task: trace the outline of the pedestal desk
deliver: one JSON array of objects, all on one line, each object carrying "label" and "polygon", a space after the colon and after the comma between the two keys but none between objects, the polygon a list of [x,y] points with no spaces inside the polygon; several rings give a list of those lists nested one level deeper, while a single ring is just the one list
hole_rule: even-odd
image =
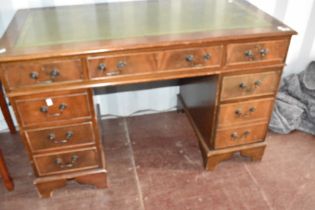
[{"label": "pedestal desk", "polygon": [[177,80],[180,87],[179,101],[197,135],[206,170],[212,170],[221,161],[230,158],[233,153],[238,152],[255,160],[261,160],[266,145],[264,141],[275,97],[291,38],[295,31],[244,1],[234,0],[208,0],[156,1],[144,1],[31,9],[18,11],[0,42],[1,77],[19,124],[19,131],[27,150],[36,178],[34,182],[41,197],[49,197],[54,189],[63,187],[67,180],[73,179],[80,183],[92,184],[100,188],[106,187],[106,168],[93,101],[93,88],[107,86],[122,85],[167,80]]}]

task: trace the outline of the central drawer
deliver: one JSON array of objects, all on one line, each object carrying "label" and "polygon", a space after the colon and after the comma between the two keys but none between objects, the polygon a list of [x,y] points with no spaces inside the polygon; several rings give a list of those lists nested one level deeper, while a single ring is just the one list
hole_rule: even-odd
[{"label": "central drawer", "polygon": [[30,148],[32,152],[41,152],[48,151],[56,149],[63,149],[72,148],[80,146],[92,146],[95,142],[95,136],[93,130],[93,126],[92,122],[84,123],[59,127],[55,127],[40,129],[29,130],[25,131],[25,135]]},{"label": "central drawer", "polygon": [[39,176],[42,176],[62,173],[88,169],[95,168],[99,167],[99,160],[98,153],[96,148],[89,148],[85,149],[79,150],[74,150],[70,152],[66,152],[51,154],[34,155],[33,157],[36,168]]},{"label": "central drawer", "polygon": [[157,62],[155,53],[142,53],[138,54],[114,55],[105,56],[89,57],[87,61],[88,63],[89,74],[90,78],[97,78],[114,76],[125,75],[144,73],[152,72],[157,70]]},{"label": "central drawer", "polygon": [[90,110],[91,105],[89,99],[89,95],[88,91],[83,91],[79,92],[77,91],[72,93],[64,94],[60,93],[56,95],[50,94],[46,94],[34,95],[30,97],[15,100],[16,107],[22,126],[41,125],[47,122],[57,122],[57,121],[74,119],[83,118],[91,118],[92,111]]},{"label": "central drawer", "polygon": [[183,49],[169,50],[162,53],[161,54],[159,69],[163,70],[182,69],[186,68],[215,67],[219,67],[222,61],[223,47],[221,46],[214,46],[210,47],[195,48],[187,49]]}]

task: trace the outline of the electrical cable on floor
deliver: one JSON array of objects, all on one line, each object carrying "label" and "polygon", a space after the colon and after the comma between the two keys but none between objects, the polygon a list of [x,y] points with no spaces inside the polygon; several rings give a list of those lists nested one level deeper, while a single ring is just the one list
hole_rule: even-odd
[{"label": "electrical cable on floor", "polygon": [[174,106],[164,110],[148,109],[139,110],[132,113],[128,115],[116,115],[110,114],[100,115],[101,119],[115,119],[119,118],[130,117],[145,114],[152,114],[161,113],[165,112],[174,111],[178,109],[178,106]]}]

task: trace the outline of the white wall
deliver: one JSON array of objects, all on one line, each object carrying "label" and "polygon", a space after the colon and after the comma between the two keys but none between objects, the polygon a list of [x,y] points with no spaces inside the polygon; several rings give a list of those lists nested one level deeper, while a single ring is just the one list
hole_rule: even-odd
[{"label": "white wall", "polygon": [[315,29],[314,25],[315,15],[315,1],[311,0],[295,1],[297,0],[247,0],[252,3],[269,14],[270,14],[288,25],[297,31],[298,35],[293,37],[291,43],[289,52],[286,63],[287,64],[284,75],[292,73],[296,73],[301,71],[305,69],[308,64],[311,60],[315,60]]},{"label": "white wall", "polygon": [[15,13],[16,9],[13,8],[13,5],[11,0],[0,0],[0,37],[2,36],[4,32],[11,20]]},{"label": "white wall", "polygon": [[[298,36],[293,37],[287,61],[287,65],[285,70],[285,74],[294,73],[298,72],[304,69],[310,61],[315,59],[315,44],[314,40],[315,34],[315,26],[311,23],[315,18],[315,3],[311,0],[295,1],[297,0],[247,0],[271,15],[276,17],[299,32]],[[100,104],[102,115],[110,114],[113,115],[129,115],[140,110],[160,111],[172,109],[176,104],[176,94],[180,91],[176,85],[171,87],[153,88],[134,91],[126,91],[124,87],[116,87],[117,91],[123,90],[123,92],[117,93],[112,93],[105,95],[99,95],[95,96],[95,102]],[[0,36],[7,26],[16,10],[23,8],[51,6],[82,4],[98,2],[127,1],[129,0],[40,0],[0,0]],[[0,129],[6,129],[5,122],[0,115]]]}]

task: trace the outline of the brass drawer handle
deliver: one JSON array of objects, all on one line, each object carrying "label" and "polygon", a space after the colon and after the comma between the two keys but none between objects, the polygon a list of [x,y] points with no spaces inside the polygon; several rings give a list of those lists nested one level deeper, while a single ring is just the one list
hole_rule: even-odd
[{"label": "brass drawer handle", "polygon": [[239,86],[240,89],[245,91],[248,92],[252,92],[256,90],[257,88],[261,86],[262,82],[261,80],[256,80],[253,84],[252,86],[249,86],[243,82],[240,83]]},{"label": "brass drawer handle", "polygon": [[256,108],[254,107],[250,107],[247,112],[245,112],[243,113],[241,109],[237,109],[235,112],[235,115],[238,117],[246,117],[250,116],[250,114],[255,112],[256,110]]},{"label": "brass drawer handle", "polygon": [[68,106],[66,105],[68,104],[62,103],[59,106],[59,108],[60,112],[54,113],[49,113],[49,109],[48,106],[41,106],[40,108],[40,112],[44,113],[48,116],[57,117],[62,115],[64,110],[67,109]]},{"label": "brass drawer handle", "polygon": [[98,71],[104,72],[106,76],[115,76],[120,74],[121,73],[120,69],[122,69],[127,65],[126,62],[122,61],[118,61],[117,65],[115,66],[117,66],[117,70],[110,71],[106,72],[107,68],[106,64],[105,63],[101,63],[99,64],[97,70],[98,68]]},{"label": "brass drawer handle", "polygon": [[[255,60],[255,56],[252,50],[247,50],[244,52],[244,56],[248,58],[250,60]],[[265,48],[262,48],[258,50],[259,53],[262,58],[267,56],[269,52],[269,49]]]},{"label": "brass drawer handle", "polygon": [[236,132],[233,132],[231,135],[231,139],[235,141],[237,140],[241,140],[249,136],[251,133],[251,132],[247,130],[243,132],[244,133],[240,135]]},{"label": "brass drawer handle", "polygon": [[55,144],[64,144],[69,142],[72,138],[74,134],[72,131],[67,131],[65,135],[65,139],[60,140],[56,140],[56,136],[55,133],[49,133],[48,135],[48,139]]},{"label": "brass drawer handle", "polygon": [[[188,54],[185,58],[185,60],[189,63],[190,63],[194,64],[195,58],[195,56],[191,54],[189,56]],[[209,61],[211,58],[211,54],[209,53],[205,53],[202,57],[204,61]]]},{"label": "brass drawer handle", "polygon": [[71,157],[70,161],[67,163],[65,163],[65,162],[62,158],[58,157],[55,159],[55,163],[58,167],[59,166],[60,169],[71,168],[72,168],[76,165],[79,158],[78,155],[74,154]]},{"label": "brass drawer handle", "polygon": [[55,79],[60,76],[60,72],[57,68],[53,68],[49,74],[50,75],[50,79],[48,80],[43,81],[39,81],[39,76],[40,76],[38,72],[34,71],[33,71],[29,74],[30,78],[34,80],[39,83],[50,83],[54,82]]}]

